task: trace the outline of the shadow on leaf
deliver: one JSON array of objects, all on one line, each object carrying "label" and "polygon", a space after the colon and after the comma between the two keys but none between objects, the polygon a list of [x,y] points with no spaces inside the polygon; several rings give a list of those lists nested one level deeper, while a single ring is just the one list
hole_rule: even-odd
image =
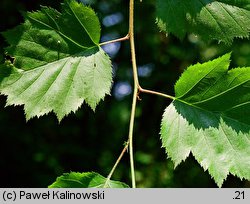
[{"label": "shadow on leaf", "polygon": [[214,112],[205,110],[198,107],[192,106],[179,101],[175,101],[174,100],[173,105],[178,114],[180,114],[189,124],[194,126],[196,129],[200,129],[204,130],[210,128],[214,128],[219,129],[219,128],[223,122],[224,123],[233,130],[237,132],[237,133],[241,132],[243,133],[250,134],[250,125],[236,120],[226,116],[223,116],[223,114],[218,112]]}]

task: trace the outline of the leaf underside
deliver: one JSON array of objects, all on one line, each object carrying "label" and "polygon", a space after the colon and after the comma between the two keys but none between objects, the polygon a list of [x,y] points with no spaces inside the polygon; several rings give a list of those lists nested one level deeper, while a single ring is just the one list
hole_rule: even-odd
[{"label": "leaf underside", "polygon": [[99,101],[104,98],[105,94],[109,94],[112,81],[112,73],[111,62],[108,56],[98,45],[100,37],[100,24],[96,15],[92,9],[72,0],[65,0],[63,4],[61,13],[51,8],[46,7],[42,7],[40,11],[26,13],[24,24],[17,27],[4,33],[3,34],[10,46],[6,48],[7,54],[15,57],[13,65],[7,62],[0,67],[0,90],[1,94],[7,95],[7,105],[24,105],[24,108],[27,120],[35,116],[39,117],[52,111],[56,114],[59,121],[71,112],[75,112],[80,107],[84,101],[94,110]]},{"label": "leaf underside", "polygon": [[227,44],[231,44],[234,37],[243,38],[249,37],[250,27],[250,0],[245,1],[241,0],[237,1],[233,0],[190,0],[186,1],[180,0],[157,0],[157,9],[156,13],[157,17],[157,23],[160,29],[168,33],[171,33],[180,38],[184,38],[187,33],[194,33],[200,36],[205,40],[213,40],[213,39],[224,42]]},{"label": "leaf underside", "polygon": [[230,173],[242,179],[244,178],[250,180],[250,84],[250,68],[236,68],[228,71],[230,54],[227,54],[217,59],[203,64],[197,64],[189,67],[183,74],[177,82],[175,86],[176,99],[167,107],[163,116],[161,130],[161,137],[163,146],[166,150],[168,156],[172,159],[176,166],[182,161],[186,159],[191,152],[204,169],[208,171],[218,185],[221,186],[229,173]]},{"label": "leaf underside", "polygon": [[80,173],[76,172],[72,172],[70,173],[66,173],[61,176],[57,178],[55,182],[48,187],[51,188],[129,188],[129,186],[124,183],[117,181],[109,180],[105,187],[106,178],[97,173],[93,172]]}]

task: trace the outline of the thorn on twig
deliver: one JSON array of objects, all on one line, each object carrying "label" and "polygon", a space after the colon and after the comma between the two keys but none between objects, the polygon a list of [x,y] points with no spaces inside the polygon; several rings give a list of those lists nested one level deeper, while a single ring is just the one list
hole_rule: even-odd
[{"label": "thorn on twig", "polygon": [[129,142],[127,141],[126,140],[123,144],[124,148],[126,148],[125,152],[126,151],[128,154],[128,146]]},{"label": "thorn on twig", "polygon": [[141,90],[139,88],[137,94],[137,98],[140,102],[142,99],[140,97]]}]

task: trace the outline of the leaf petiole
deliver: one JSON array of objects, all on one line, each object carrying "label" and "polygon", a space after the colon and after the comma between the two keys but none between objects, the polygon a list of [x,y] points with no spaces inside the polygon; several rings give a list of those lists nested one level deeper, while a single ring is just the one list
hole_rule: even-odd
[{"label": "leaf petiole", "polygon": [[106,179],[104,186],[104,188],[107,188],[108,184],[109,183],[112,176],[115,170],[122,158],[124,154],[127,150],[129,145],[129,143],[127,140],[124,144],[124,147],[122,151],[114,165]]},{"label": "leaf petiole", "polygon": [[101,46],[112,43],[119,42],[127,40],[129,40],[129,34],[128,34],[124,37],[120,38],[108,41],[100,43],[99,46]]}]

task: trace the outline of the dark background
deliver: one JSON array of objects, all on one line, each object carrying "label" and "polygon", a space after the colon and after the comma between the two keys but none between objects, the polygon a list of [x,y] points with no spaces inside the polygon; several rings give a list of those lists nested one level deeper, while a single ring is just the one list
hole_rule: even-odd
[{"label": "dark background", "polygon": [[[104,176],[108,174],[123,147],[123,143],[127,140],[131,103],[132,97],[131,92],[132,78],[129,42],[122,42],[103,47],[112,57],[114,73],[114,82],[111,96],[107,96],[98,106],[95,113],[85,104],[75,114],[71,114],[59,124],[54,114],[32,119],[26,123],[22,106],[5,108],[6,96],[0,96],[0,159],[1,187],[46,187],[64,172],[77,171],[81,172],[92,171],[98,172]],[[215,42],[205,43],[193,35],[189,35],[182,41],[170,35],[166,38],[165,34],[159,32],[155,22],[155,13],[154,0],[143,0],[143,4],[136,0],[135,20],[136,32],[136,47],[141,85],[145,88],[156,90],[173,95],[173,85],[186,67],[193,63],[206,61],[233,50],[231,67],[250,66],[250,48],[249,41],[236,40],[232,46],[226,46]],[[164,110],[170,101],[157,96],[141,95],[142,100],[138,104],[136,115],[134,134],[135,138],[135,162],[138,187],[217,187],[208,173],[203,170],[193,157],[191,156],[174,170],[172,162],[168,159],[164,149],[162,149],[159,134],[161,117]],[[102,41],[125,36],[128,30],[128,1],[120,0],[83,0],[83,2],[91,5],[95,10],[102,23]],[[9,29],[23,22],[21,12],[36,10],[42,5],[60,8],[60,1],[38,0],[0,0],[0,32]],[[126,153],[112,179],[123,181],[130,185],[129,157]],[[250,187],[250,183],[244,180],[242,181],[230,175],[222,187]],[[0,36],[0,60],[4,61],[4,49],[7,45],[4,39]]]}]

